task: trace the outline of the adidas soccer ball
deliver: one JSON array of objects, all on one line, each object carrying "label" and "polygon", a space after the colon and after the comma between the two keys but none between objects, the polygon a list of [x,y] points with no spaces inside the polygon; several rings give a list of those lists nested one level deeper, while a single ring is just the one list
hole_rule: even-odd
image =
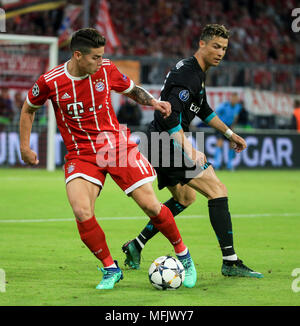
[{"label": "adidas soccer ball", "polygon": [[151,284],[157,289],[161,290],[178,289],[182,284],[184,280],[185,276],[185,271],[183,266],[181,262],[177,259],[173,257],[169,256],[161,256],[153,261],[153,262],[150,266],[148,274],[149,274],[149,279]]}]

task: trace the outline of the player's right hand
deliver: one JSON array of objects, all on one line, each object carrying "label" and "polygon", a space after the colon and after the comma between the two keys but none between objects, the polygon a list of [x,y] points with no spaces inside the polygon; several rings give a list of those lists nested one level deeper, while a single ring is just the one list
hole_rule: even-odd
[{"label": "player's right hand", "polygon": [[154,109],[160,111],[163,117],[166,118],[171,114],[171,105],[170,103],[166,101],[162,101],[154,99],[152,99],[152,105]]},{"label": "player's right hand", "polygon": [[243,138],[238,135],[234,133],[233,133],[230,139],[230,147],[235,150],[235,152],[239,153],[244,150],[247,146],[246,142]]},{"label": "player's right hand", "polygon": [[197,150],[197,151],[194,152],[195,157],[193,159],[196,165],[201,167],[205,165],[205,163],[207,163],[206,155],[204,153]]},{"label": "player's right hand", "polygon": [[39,160],[37,158],[37,153],[32,150],[29,148],[27,149],[21,149],[21,156],[24,163],[31,165],[37,165],[39,164]]}]

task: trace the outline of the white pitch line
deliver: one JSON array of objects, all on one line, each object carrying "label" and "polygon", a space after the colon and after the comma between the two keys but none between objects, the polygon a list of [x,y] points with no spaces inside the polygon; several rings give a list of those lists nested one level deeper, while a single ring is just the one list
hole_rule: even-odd
[{"label": "white pitch line", "polygon": [[[0,220],[0,223],[34,223],[55,222],[63,222],[74,221],[76,218],[62,218],[60,219],[14,219]],[[249,218],[272,217],[283,217],[300,216],[300,212],[298,213],[277,213],[273,214],[273,213],[250,214],[230,214],[234,218]],[[100,221],[105,220],[115,221],[124,220],[136,220],[149,219],[145,216],[134,216],[130,217],[102,217],[96,218]],[[208,218],[208,215],[181,215],[176,217],[176,219],[195,219]]]}]

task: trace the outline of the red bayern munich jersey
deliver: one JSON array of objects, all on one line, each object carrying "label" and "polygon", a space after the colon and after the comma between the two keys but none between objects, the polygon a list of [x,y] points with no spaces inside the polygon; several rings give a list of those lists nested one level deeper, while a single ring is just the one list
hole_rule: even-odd
[{"label": "red bayern munich jersey", "polygon": [[112,90],[123,94],[131,91],[134,86],[133,81],[119,71],[115,65],[108,59],[103,59],[103,63],[97,72],[92,75],[77,77],[71,76],[67,70],[67,62],[56,67],[40,77],[29,91],[27,97],[27,102],[31,107],[38,108],[42,106],[47,99],[51,100],[54,108],[57,124],[69,154],[84,155],[96,154],[99,147],[103,146],[103,144],[97,144],[97,138],[99,134],[105,135],[109,144],[112,133],[116,135],[120,133],[120,126],[112,106],[110,92]]}]

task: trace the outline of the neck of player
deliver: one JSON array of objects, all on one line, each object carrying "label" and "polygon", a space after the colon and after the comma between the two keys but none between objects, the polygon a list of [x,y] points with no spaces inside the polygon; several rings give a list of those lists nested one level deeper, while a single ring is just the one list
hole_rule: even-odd
[{"label": "neck of player", "polygon": [[67,63],[67,67],[68,73],[72,76],[77,77],[81,77],[86,75],[88,73],[81,71],[81,70],[78,66],[74,60],[73,61],[71,57],[71,60]]},{"label": "neck of player", "polygon": [[205,72],[209,69],[210,65],[207,64],[203,58],[203,57],[200,52],[199,49],[194,55],[194,56],[197,60],[203,72]]}]

